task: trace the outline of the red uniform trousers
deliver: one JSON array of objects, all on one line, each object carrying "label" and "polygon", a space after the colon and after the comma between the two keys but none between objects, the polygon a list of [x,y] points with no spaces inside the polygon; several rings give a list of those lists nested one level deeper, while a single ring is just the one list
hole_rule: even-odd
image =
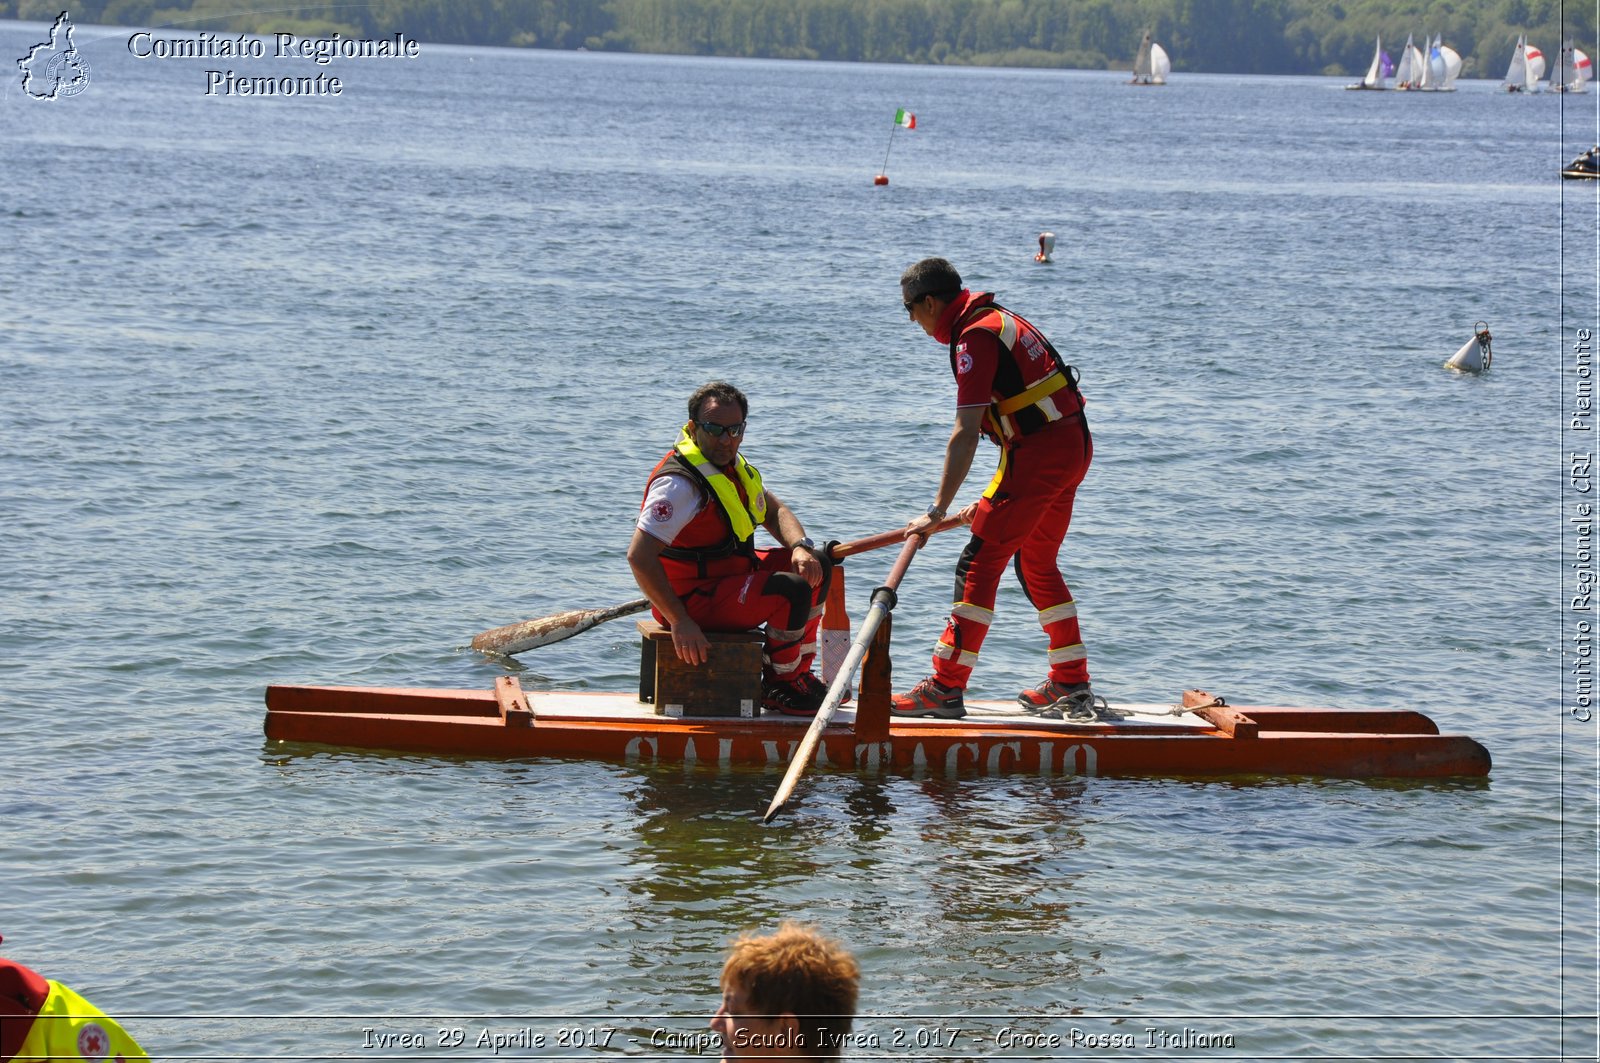
[{"label": "red uniform trousers", "polygon": [[[831,565],[824,564],[824,578],[815,590],[791,570],[791,549],[758,550],[756,564],[750,572],[673,585],[692,619],[707,631],[742,631],[765,626],[766,641],[763,650],[764,674],[768,680],[789,681],[810,669],[817,650],[817,635],[831,578]],[[656,612],[656,619],[664,624],[666,619]]]},{"label": "red uniform trousers", "polygon": [[1058,567],[1057,557],[1071,520],[1076,492],[1092,460],[1093,444],[1082,415],[1063,419],[1014,442],[1003,456],[1001,470],[979,504],[970,539],[958,563],[954,603],[948,625],[935,648],[933,664],[934,677],[944,686],[966,689],[992,619],[997,589],[1007,564],[1015,558],[1017,576],[1035,609],[1049,644],[1050,679],[1066,684],[1088,682],[1087,656],[1079,631],[1076,606]]}]

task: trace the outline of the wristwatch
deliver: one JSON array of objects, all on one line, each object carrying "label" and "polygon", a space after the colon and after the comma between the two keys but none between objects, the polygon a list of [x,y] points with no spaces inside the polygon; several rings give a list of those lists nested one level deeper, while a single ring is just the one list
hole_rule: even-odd
[{"label": "wristwatch", "polygon": [[808,535],[794,543],[791,549],[802,548],[807,550],[815,554],[817,550],[815,543]]},{"label": "wristwatch", "polygon": [[936,505],[930,505],[925,514],[934,521],[942,520],[946,514],[946,510],[941,508]]}]

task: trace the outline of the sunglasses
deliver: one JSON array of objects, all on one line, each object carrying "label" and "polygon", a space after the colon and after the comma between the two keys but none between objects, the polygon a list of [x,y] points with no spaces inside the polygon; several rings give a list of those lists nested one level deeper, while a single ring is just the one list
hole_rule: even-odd
[{"label": "sunglasses", "polygon": [[695,421],[696,425],[713,438],[720,438],[726,435],[735,439],[741,438],[744,433],[747,422],[742,421],[736,424],[725,426],[706,421]]},{"label": "sunglasses", "polygon": [[914,309],[917,304],[928,296],[922,295],[902,303],[910,319],[914,317]]}]

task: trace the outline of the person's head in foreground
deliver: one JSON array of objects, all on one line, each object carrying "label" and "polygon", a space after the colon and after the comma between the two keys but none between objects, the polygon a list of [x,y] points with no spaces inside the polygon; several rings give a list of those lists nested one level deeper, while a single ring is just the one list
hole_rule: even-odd
[{"label": "person's head in foreground", "polygon": [[709,1025],[722,1039],[724,1060],[774,1056],[821,1060],[838,1059],[852,1025],[858,998],[859,968],[853,956],[841,945],[806,926],[787,921],[774,933],[762,936],[747,934],[735,939],[721,975],[722,1003]]}]

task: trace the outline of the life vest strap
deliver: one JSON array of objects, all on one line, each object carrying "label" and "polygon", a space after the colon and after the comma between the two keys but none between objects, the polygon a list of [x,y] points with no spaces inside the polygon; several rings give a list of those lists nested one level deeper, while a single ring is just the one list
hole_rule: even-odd
[{"label": "life vest strap", "polygon": [[1003,416],[1008,416],[1036,403],[1070,384],[1070,380],[1065,373],[1058,370],[1039,383],[1019,394],[1008,398],[996,405],[998,413]]}]

